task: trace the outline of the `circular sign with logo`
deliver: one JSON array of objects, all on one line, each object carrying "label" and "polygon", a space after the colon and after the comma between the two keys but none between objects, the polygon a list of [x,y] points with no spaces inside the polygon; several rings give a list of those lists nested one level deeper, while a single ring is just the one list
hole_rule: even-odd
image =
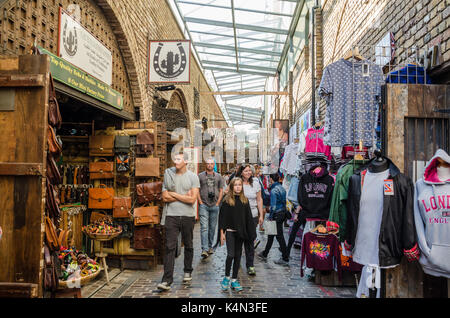
[{"label": "circular sign with logo", "polygon": [[73,56],[76,54],[78,47],[77,31],[75,26],[69,28],[67,20],[66,22],[63,29],[63,34],[62,39],[63,37],[63,46],[67,54],[71,55],[69,56]]},{"label": "circular sign with logo", "polygon": [[187,62],[187,56],[181,42],[175,45],[177,46],[176,51],[168,51],[164,56],[161,54],[165,43],[159,43],[153,61],[154,68],[158,75],[164,78],[168,78],[168,79],[180,76],[184,72],[186,68]]}]

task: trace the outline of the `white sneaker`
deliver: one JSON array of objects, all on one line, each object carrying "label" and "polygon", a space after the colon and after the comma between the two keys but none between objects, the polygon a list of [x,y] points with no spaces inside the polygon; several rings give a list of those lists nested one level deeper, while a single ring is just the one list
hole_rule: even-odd
[{"label": "white sneaker", "polygon": [[191,273],[184,273],[184,276],[183,281],[186,282],[190,282],[192,280],[192,276]]},{"label": "white sneaker", "polygon": [[158,283],[157,288],[161,290],[166,290],[166,291],[171,289],[170,284],[167,283],[167,282],[163,282],[159,284]]}]

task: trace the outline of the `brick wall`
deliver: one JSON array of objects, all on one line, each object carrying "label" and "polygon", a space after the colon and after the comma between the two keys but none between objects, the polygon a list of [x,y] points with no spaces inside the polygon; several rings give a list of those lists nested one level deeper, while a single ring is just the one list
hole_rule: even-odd
[{"label": "brick wall", "polygon": [[[363,56],[372,54],[364,46],[374,46],[389,32],[393,32],[398,49],[397,53],[400,57],[395,63],[404,63],[406,50],[416,46],[420,49],[426,49],[440,43],[443,61],[442,65],[448,65],[450,61],[450,0],[322,0],[321,9],[316,12],[316,21],[322,20],[322,25],[316,25],[316,67],[317,85],[321,82],[322,68],[338,60],[353,46],[362,46],[360,51]],[[311,90],[310,47],[305,47],[294,68],[294,106],[295,118],[297,118],[311,106]],[[287,118],[288,110],[283,108],[288,106],[287,98],[283,97],[280,101],[282,118]],[[316,98],[320,106],[320,112],[319,119],[324,119],[326,104]]]}]

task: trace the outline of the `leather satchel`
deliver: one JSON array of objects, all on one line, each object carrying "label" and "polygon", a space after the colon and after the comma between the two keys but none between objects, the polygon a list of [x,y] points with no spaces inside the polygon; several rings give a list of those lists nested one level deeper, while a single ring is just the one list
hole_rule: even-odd
[{"label": "leather satchel", "polygon": [[130,166],[129,165],[129,155],[127,154],[117,154],[116,159],[116,168],[118,172],[125,172],[129,171]]},{"label": "leather satchel", "polygon": [[160,165],[159,158],[136,158],[135,176],[138,177],[159,177],[160,175]]},{"label": "leather satchel", "polygon": [[157,182],[138,184],[136,187],[137,200],[139,204],[147,204],[153,201],[160,201],[162,198],[162,182]]},{"label": "leather satchel", "polygon": [[131,211],[131,197],[114,197],[113,208],[113,217],[116,218],[127,218],[131,216],[130,209]]},{"label": "leather satchel", "polygon": [[58,194],[55,188],[50,182],[46,182],[46,208],[48,212],[49,217],[50,215],[53,219],[57,219],[61,216],[60,215],[61,212],[59,207],[60,201],[58,197]]},{"label": "leather satchel", "polygon": [[48,124],[47,133],[47,139],[48,149],[51,154],[56,157],[57,157],[61,154],[62,150],[62,142],[58,139],[52,126]]},{"label": "leather satchel", "polygon": [[154,145],[154,135],[149,132],[149,131],[146,130],[141,133],[139,133],[136,137],[136,154],[141,155],[147,155],[147,156],[153,153]]},{"label": "leather satchel", "polygon": [[55,185],[57,184],[61,184],[62,182],[62,177],[54,159],[52,155],[48,153],[47,154],[47,168],[46,175],[49,182]]},{"label": "leather satchel", "polygon": [[114,150],[116,154],[119,153],[129,153],[130,149],[130,136],[125,136],[119,135],[115,137],[114,146]]},{"label": "leather satchel", "polygon": [[137,226],[147,225],[154,224],[159,224],[160,220],[159,207],[157,206],[147,206],[149,207],[144,207],[134,208],[134,225]]},{"label": "leather satchel", "polygon": [[108,162],[106,159],[102,158],[100,160],[96,162],[91,162],[89,165],[90,180],[101,179],[113,179],[114,177],[113,170],[114,170],[113,166],[113,162]]},{"label": "leather satchel", "polygon": [[50,125],[57,128],[57,129],[61,128],[62,120],[57,99],[56,98],[56,94],[55,92],[53,78],[51,74],[50,75],[49,95],[48,120],[48,121]]},{"label": "leather satchel", "polygon": [[94,136],[90,136],[89,139],[89,155],[92,156],[113,156],[114,154],[114,136],[102,135],[96,135]]},{"label": "leather satchel", "polygon": [[57,251],[60,249],[61,244],[59,240],[58,236],[56,232],[56,227],[48,216],[46,216],[45,219],[45,233],[47,244],[50,250]]},{"label": "leather satchel", "polygon": [[56,266],[60,266],[59,264],[55,264],[55,257],[53,257],[47,245],[44,245],[44,259],[45,263],[44,274],[44,290],[51,291],[56,291],[58,287],[59,281],[57,273]]},{"label": "leather satchel", "polygon": [[122,187],[128,187],[129,179],[129,177],[125,175],[118,175],[116,178],[116,185]]},{"label": "leather satchel", "polygon": [[89,188],[89,193],[88,208],[93,209],[113,209],[113,201],[114,195],[115,193],[114,188],[107,188],[104,184],[99,185],[104,187],[96,188]]},{"label": "leather satchel", "polygon": [[161,236],[160,229],[149,225],[147,226],[140,226],[135,228],[134,230],[133,249],[157,249],[161,248]]}]

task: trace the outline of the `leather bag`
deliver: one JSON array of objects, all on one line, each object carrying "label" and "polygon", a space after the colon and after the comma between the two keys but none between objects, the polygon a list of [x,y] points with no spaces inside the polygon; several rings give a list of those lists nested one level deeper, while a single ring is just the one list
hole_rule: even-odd
[{"label": "leather bag", "polygon": [[136,154],[141,155],[147,155],[147,156],[153,153],[154,147],[154,135],[148,131],[146,130],[141,133],[139,133],[136,137]]},{"label": "leather bag", "polygon": [[98,161],[89,163],[89,168],[90,178],[91,180],[100,179],[113,179],[114,177],[113,171],[114,169],[113,167],[114,163],[112,162],[108,162],[106,159],[102,158]]},{"label": "leather bag", "polygon": [[133,248],[136,249],[161,249],[161,233],[159,228],[148,225],[149,226],[139,226],[134,229]]},{"label": "leather bag", "polygon": [[56,164],[55,160],[51,154],[47,153],[47,165],[46,174],[48,181],[55,185],[57,184],[61,184],[62,182],[62,177],[58,168]]},{"label": "leather bag", "polygon": [[48,291],[56,291],[58,287],[59,281],[56,269],[56,266],[60,266],[59,264],[55,264],[55,257],[53,257],[48,246],[44,244],[44,259],[45,263],[44,274],[44,289]]},{"label": "leather bag", "polygon": [[62,142],[58,139],[52,126],[48,124],[47,133],[47,139],[48,149],[50,153],[54,156],[58,157],[61,154],[62,150]]},{"label": "leather bag", "polygon": [[99,185],[104,187],[96,188],[89,188],[89,193],[88,208],[93,209],[113,209],[113,201],[114,195],[115,193],[114,188],[108,188],[103,184]]},{"label": "leather bag", "polygon": [[122,187],[128,187],[129,179],[129,177],[125,175],[118,175],[116,178],[116,185]]},{"label": "leather bag", "polygon": [[138,184],[136,187],[137,200],[139,204],[147,204],[154,201],[160,201],[162,198],[162,182],[157,182]]},{"label": "leather bag", "polygon": [[117,154],[116,159],[116,168],[117,172],[125,172],[129,171],[130,167],[129,162],[129,155],[127,154]]},{"label": "leather bag", "polygon": [[49,216],[53,218],[54,219],[58,219],[60,216],[61,211],[60,210],[59,206],[60,202],[57,190],[55,188],[50,182],[46,182],[46,208]]},{"label": "leather bag", "polygon": [[114,154],[113,150],[114,148],[114,136],[102,135],[98,135],[94,136],[90,136],[89,139],[89,156],[113,156]]},{"label": "leather bag", "polygon": [[147,206],[149,207],[144,207],[134,208],[134,225],[137,226],[147,225],[154,224],[159,224],[160,220],[159,206]]},{"label": "leather bag", "polygon": [[46,216],[45,219],[45,233],[47,244],[50,250],[57,251],[60,249],[61,244],[59,240],[58,236],[56,232],[56,227],[48,216]]},{"label": "leather bag", "polygon": [[127,218],[131,216],[131,197],[114,197],[113,210],[113,217],[116,218]]},{"label": "leather bag", "polygon": [[50,125],[57,128],[57,129],[61,128],[62,120],[57,99],[56,98],[56,94],[55,92],[53,78],[51,74],[50,75],[49,95],[48,120],[48,121]]},{"label": "leather bag", "polygon": [[159,177],[160,175],[160,165],[159,158],[136,158],[135,175],[137,177]]},{"label": "leather bag", "polygon": [[116,154],[119,153],[129,153],[130,149],[130,136],[125,136],[119,135],[115,137],[114,146],[114,150]]}]

